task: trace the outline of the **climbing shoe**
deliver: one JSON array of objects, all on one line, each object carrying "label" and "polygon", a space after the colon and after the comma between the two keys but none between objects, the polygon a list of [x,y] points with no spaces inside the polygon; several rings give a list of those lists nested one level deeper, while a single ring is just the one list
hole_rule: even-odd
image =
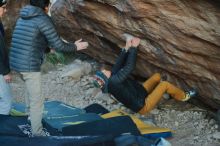
[{"label": "climbing shoe", "polygon": [[196,97],[198,93],[197,90],[193,89],[186,91],[185,94],[185,98],[181,101],[187,101],[191,98]]}]

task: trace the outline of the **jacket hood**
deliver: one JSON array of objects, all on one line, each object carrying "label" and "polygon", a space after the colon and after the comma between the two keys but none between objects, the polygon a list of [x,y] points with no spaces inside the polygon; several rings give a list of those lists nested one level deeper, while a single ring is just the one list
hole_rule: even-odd
[{"label": "jacket hood", "polygon": [[24,19],[28,19],[34,17],[42,15],[46,15],[46,14],[43,10],[42,8],[41,10],[41,8],[29,5],[25,6],[25,7],[21,9],[20,13],[20,17]]}]

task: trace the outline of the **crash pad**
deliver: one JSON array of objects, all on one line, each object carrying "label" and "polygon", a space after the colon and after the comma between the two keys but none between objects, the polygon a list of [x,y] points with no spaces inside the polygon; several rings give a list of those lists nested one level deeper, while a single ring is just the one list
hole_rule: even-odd
[{"label": "crash pad", "polygon": [[[46,119],[55,118],[70,117],[74,117],[72,116],[77,115],[81,114],[86,113],[86,111],[82,109],[73,107],[74,106],[70,106],[59,101],[46,101],[44,104],[44,109],[43,118],[48,118]],[[26,115],[25,110],[25,104],[21,103],[13,103],[12,105],[12,109],[10,113],[10,115],[15,116],[22,116]]]},{"label": "crash pad", "polygon": [[144,135],[149,138],[153,138],[164,137],[164,138],[171,137],[172,135],[171,130],[167,128],[164,128],[153,126],[149,124],[145,123],[141,120],[135,116],[131,115],[130,115],[127,113],[121,110],[117,110],[113,111],[109,113],[102,115],[101,117],[105,118],[105,119],[118,116],[122,116],[129,115],[133,121],[137,126],[137,127],[140,131],[141,134]]},{"label": "crash pad", "polygon": [[51,118],[44,118],[44,121],[49,125],[59,131],[62,131],[62,128],[72,125],[75,125],[80,124],[86,122],[90,122],[103,119],[104,118],[102,118],[98,115],[94,113],[85,113],[83,114],[75,115],[71,117]]},{"label": "crash pad", "polygon": [[68,126],[63,128],[62,131],[63,135],[68,136],[75,136],[79,135],[83,136],[90,135],[104,135],[102,136],[109,135],[109,134],[117,137],[123,134],[129,134],[136,135],[140,135],[140,133],[136,125],[135,124],[129,116],[122,116],[118,117],[113,117],[111,118],[98,120],[90,122],[87,122],[75,125]]}]

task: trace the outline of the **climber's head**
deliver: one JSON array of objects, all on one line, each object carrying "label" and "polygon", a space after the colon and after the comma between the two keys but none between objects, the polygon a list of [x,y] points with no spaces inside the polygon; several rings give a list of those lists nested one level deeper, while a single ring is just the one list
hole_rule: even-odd
[{"label": "climber's head", "polygon": [[99,71],[97,71],[94,77],[93,84],[94,82],[95,87],[101,88],[102,89],[110,77],[111,75],[111,66],[107,65],[102,65]]},{"label": "climber's head", "polygon": [[100,71],[108,78],[110,78],[111,74],[112,67],[109,65],[104,64],[102,65],[101,66]]}]

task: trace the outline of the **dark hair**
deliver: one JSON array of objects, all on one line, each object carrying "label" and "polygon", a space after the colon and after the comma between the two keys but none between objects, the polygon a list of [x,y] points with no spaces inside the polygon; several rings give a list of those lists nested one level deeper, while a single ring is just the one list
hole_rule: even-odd
[{"label": "dark hair", "polygon": [[1,7],[7,3],[7,0],[0,0],[0,7]]},{"label": "dark hair", "polygon": [[100,69],[101,70],[105,70],[103,69],[111,71],[112,70],[112,66],[105,64],[101,64]]},{"label": "dark hair", "polygon": [[30,5],[42,8],[44,11],[45,7],[48,7],[50,3],[50,0],[30,0]]}]

